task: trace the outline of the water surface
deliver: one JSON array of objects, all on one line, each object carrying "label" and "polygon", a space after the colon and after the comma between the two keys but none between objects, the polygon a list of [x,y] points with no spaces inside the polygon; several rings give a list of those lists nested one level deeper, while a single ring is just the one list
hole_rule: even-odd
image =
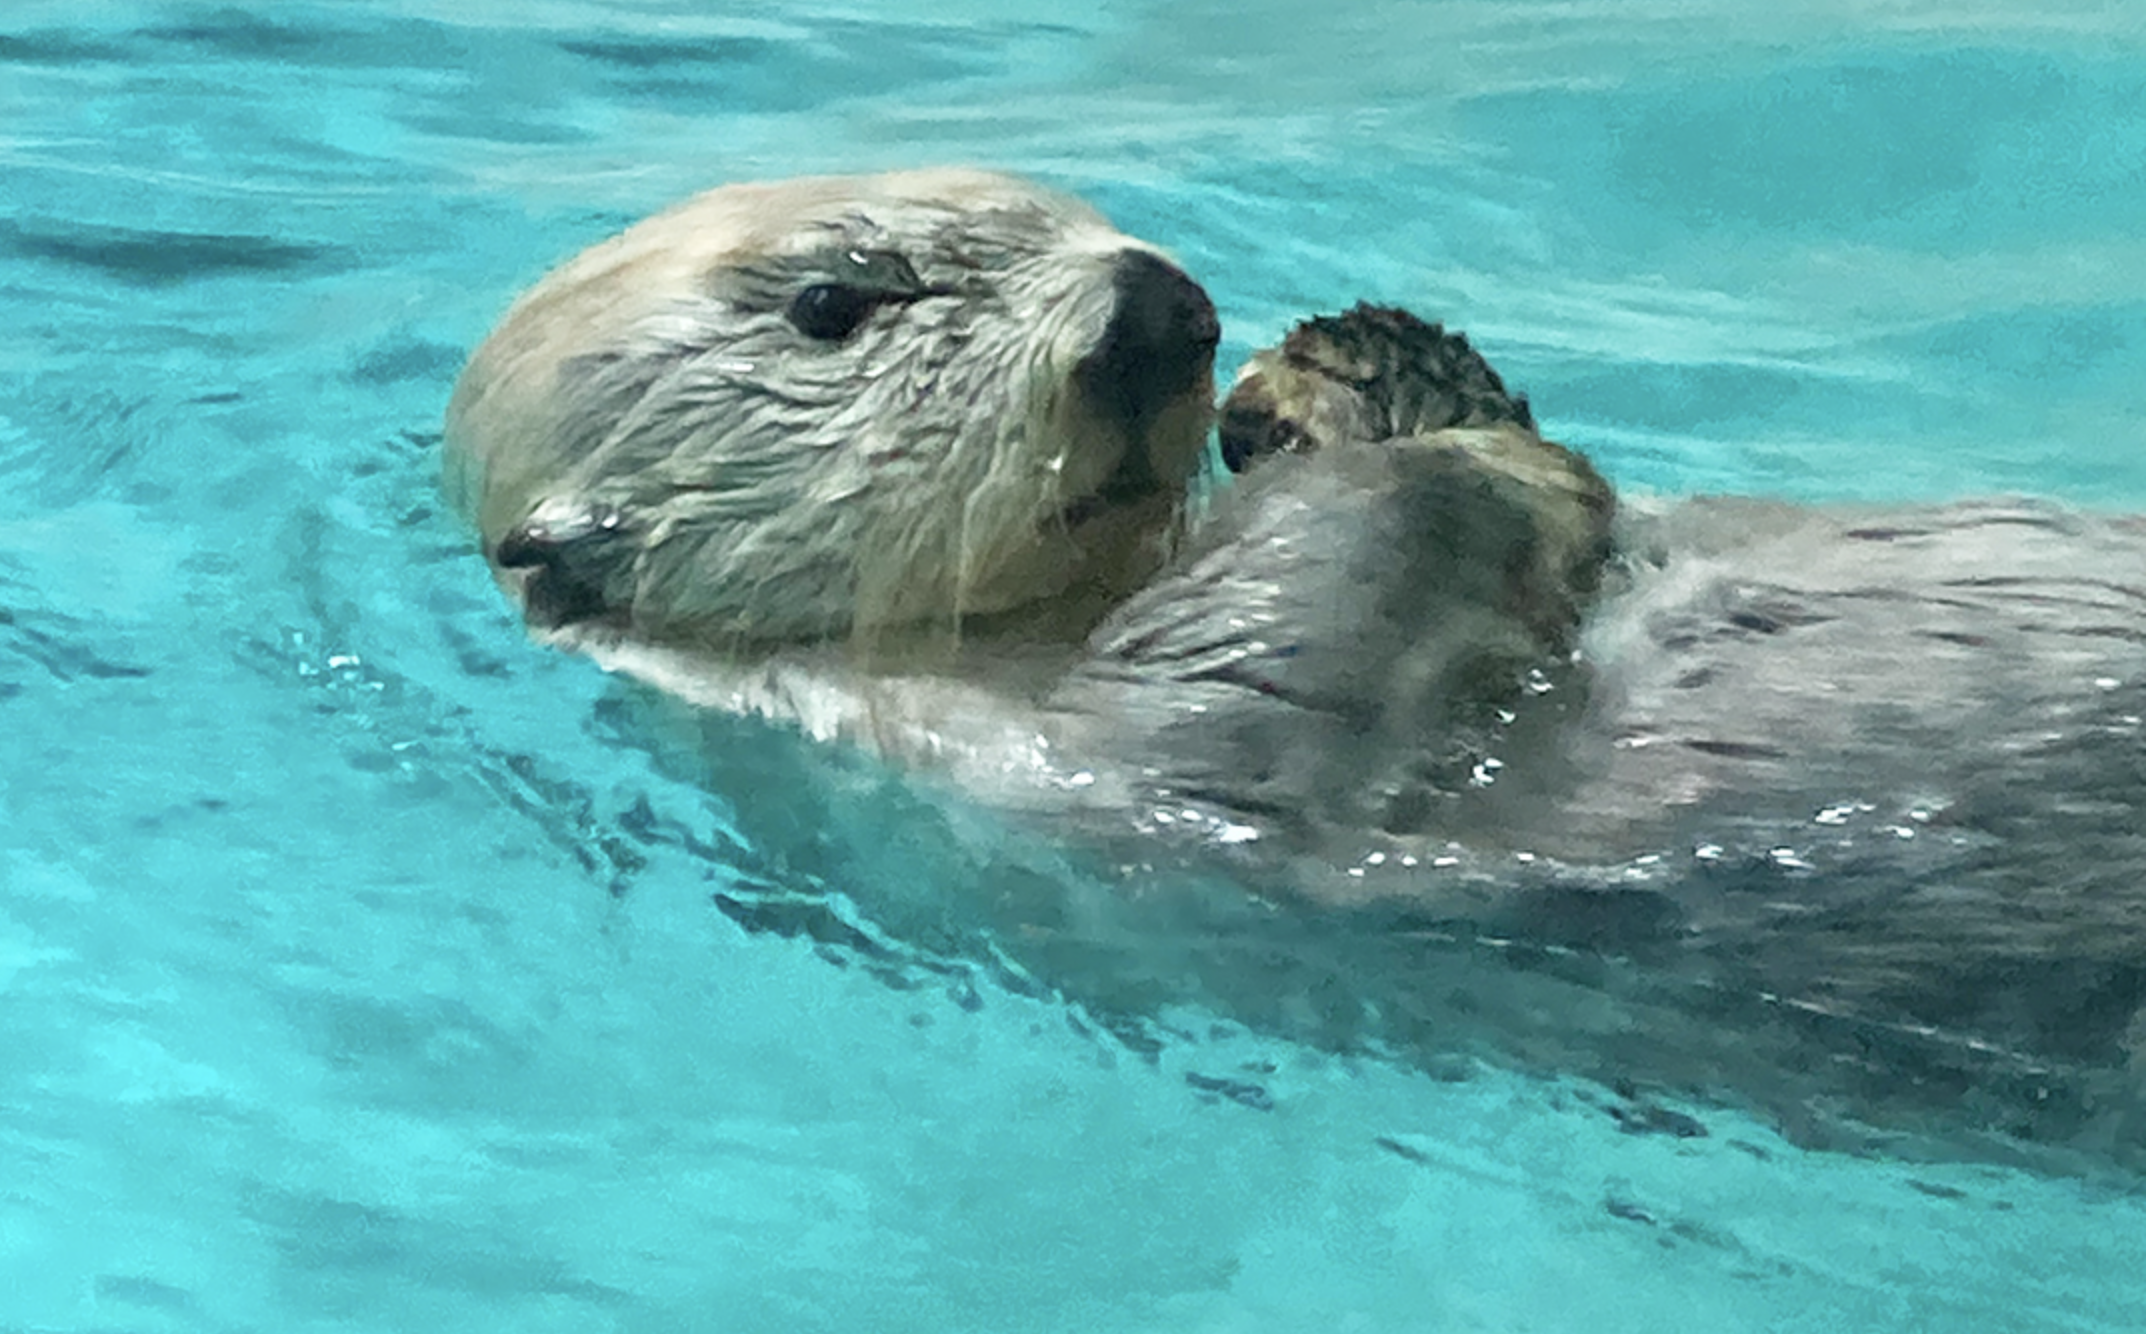
[{"label": "water surface", "polygon": [[[221,7],[14,3],[0,22],[0,847],[0,1330],[623,1329],[1211,1330],[2132,1329],[2145,1298],[2146,1208],[2131,1181],[1811,1151],[1732,1111],[1692,1109],[1707,1135],[1631,1134],[1600,1089],[1489,1068],[1459,1079],[1292,1047],[1186,1014],[1149,1048],[974,960],[913,967],[829,884],[785,884],[705,793],[623,738],[617,684],[526,642],[433,492],[437,419],[459,359],[517,289],[562,255],[679,196],[729,178],[965,160],[1023,170],[1094,198],[1126,228],[1172,246],[1218,298],[1231,362],[1308,312],[1391,299],[1470,328],[1547,423],[1629,487],[1903,499],[2021,490],[2109,508],[2146,506],[2146,32],[2121,4],[1715,3],[1127,4],[1079,17],[1039,3],[709,5],[378,1]],[[834,903],[818,934],[741,929],[736,904],[790,891]],[[858,845],[930,892],[936,870],[892,838]]]}]

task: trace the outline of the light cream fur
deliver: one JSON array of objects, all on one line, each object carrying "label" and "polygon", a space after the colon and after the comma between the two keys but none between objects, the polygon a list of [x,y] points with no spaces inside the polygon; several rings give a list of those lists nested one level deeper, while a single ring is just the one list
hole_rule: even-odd
[{"label": "light cream fur", "polygon": [[[733,657],[773,647],[849,639],[892,657],[982,615],[1024,610],[1053,637],[1078,637],[1086,620],[1151,574],[1164,559],[1209,420],[1211,389],[1197,385],[1134,441],[1070,385],[1077,364],[1093,351],[1112,313],[1111,266],[1122,254],[1154,248],[1120,233],[1083,203],[1006,176],[964,169],[725,186],[656,215],[565,263],[514,304],[462,373],[446,417],[446,489],[494,554],[518,524],[616,524],[624,540],[592,563],[613,626],[644,642],[704,644]],[[840,345],[815,344],[783,320],[784,301],[859,254],[899,254],[928,293],[883,309]],[[1164,489],[1141,503],[1081,511],[1130,451],[1144,451]],[[502,581],[519,592],[528,575],[502,569]]]}]

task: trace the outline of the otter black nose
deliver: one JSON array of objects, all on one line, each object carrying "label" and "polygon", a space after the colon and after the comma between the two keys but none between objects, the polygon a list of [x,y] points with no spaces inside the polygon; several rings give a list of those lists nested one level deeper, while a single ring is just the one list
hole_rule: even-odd
[{"label": "otter black nose", "polygon": [[1116,305],[1101,340],[1077,370],[1080,379],[1104,410],[1136,435],[1164,408],[1211,376],[1213,354],[1219,341],[1219,326],[1214,306],[1202,288],[1177,267],[1149,252],[1128,250],[1115,258],[1112,279]]}]

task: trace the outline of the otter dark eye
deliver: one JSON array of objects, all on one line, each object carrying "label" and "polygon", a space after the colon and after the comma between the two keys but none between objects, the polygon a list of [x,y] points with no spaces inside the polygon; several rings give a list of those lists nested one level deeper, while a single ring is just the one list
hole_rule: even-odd
[{"label": "otter dark eye", "polygon": [[815,340],[833,342],[845,339],[859,327],[884,296],[849,285],[826,283],[809,286],[799,291],[789,304],[787,318],[800,332]]}]

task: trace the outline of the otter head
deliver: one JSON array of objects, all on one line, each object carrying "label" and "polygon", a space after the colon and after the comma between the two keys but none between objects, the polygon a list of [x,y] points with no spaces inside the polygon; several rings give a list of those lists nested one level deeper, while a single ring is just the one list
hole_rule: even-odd
[{"label": "otter head", "polygon": [[517,302],[465,367],[447,413],[447,489],[480,531],[488,558],[538,626],[597,623],[643,638],[743,652],[824,639],[955,628],[963,619],[1059,604],[1091,618],[1139,585],[1161,563],[1210,420],[1217,319],[1205,292],[1165,257],[1074,200],[998,174],[943,170],[728,186],[655,216],[566,263]]}]

